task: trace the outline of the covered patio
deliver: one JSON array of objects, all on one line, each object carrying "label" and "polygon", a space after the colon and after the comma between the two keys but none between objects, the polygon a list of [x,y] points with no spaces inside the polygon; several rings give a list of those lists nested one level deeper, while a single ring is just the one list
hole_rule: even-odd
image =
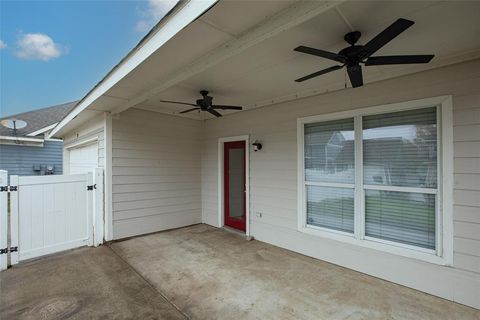
[{"label": "covered patio", "polygon": [[[65,139],[65,173],[70,174],[74,149],[83,155],[88,166],[105,168],[104,217],[100,221],[105,242],[122,259],[177,308],[192,318],[303,318],[307,319],[414,318],[419,312],[426,318],[478,317],[478,312],[462,305],[480,309],[480,92],[479,2],[445,1],[181,1],[110,73],[106,75],[52,131],[51,136]],[[363,55],[353,62],[345,56],[346,41],[361,30],[358,46],[377,50],[370,64]],[[386,57],[423,54],[422,63],[396,64],[396,57],[384,66],[375,64]],[[330,71],[304,81],[294,81],[326,67]],[[323,52],[320,56],[297,49],[303,45]],[[386,32],[388,41],[379,47],[378,40]],[[242,237],[223,231],[233,227]]]},{"label": "covered patio", "polygon": [[[108,246],[78,249],[27,263],[0,274],[2,297],[0,304],[0,318],[5,319],[75,319],[98,318],[121,319],[313,319],[317,320],[352,319],[448,319],[479,320],[480,314],[477,310],[357,272],[257,241],[247,241],[238,234],[201,224],[115,242]],[[48,295],[44,289],[48,282]]]}]

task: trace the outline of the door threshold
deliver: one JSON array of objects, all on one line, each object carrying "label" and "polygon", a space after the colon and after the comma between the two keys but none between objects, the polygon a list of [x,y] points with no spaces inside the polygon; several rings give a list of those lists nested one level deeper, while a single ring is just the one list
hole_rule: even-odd
[{"label": "door threshold", "polygon": [[246,233],[240,230],[239,230],[225,225],[221,228],[226,231],[240,236],[245,237],[246,240],[253,240],[253,237],[249,236],[246,235]]},{"label": "door threshold", "polygon": [[222,228],[227,231],[233,233],[244,236],[246,236],[245,232],[242,231],[228,226],[224,225]]},{"label": "door threshold", "polygon": [[233,234],[235,234],[243,237],[248,241],[250,241],[254,239],[252,236],[247,236],[246,233],[240,230],[227,226],[224,225],[222,228],[224,230]]}]

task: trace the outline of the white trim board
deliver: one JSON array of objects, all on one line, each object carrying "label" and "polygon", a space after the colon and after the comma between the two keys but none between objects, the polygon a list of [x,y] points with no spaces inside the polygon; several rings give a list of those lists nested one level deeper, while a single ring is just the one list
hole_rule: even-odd
[{"label": "white trim board", "polygon": [[112,192],[113,188],[112,175],[112,169],[113,165],[112,160],[112,134],[112,115],[109,113],[104,113],[104,133],[105,165],[104,163],[105,168],[104,179],[105,179],[104,186],[104,205],[105,217],[104,236],[106,241],[110,241],[113,240],[113,199]]},{"label": "white trim board", "polygon": [[67,144],[64,146],[66,150],[71,149],[79,148],[92,144],[97,143],[99,139],[98,135],[94,135],[96,136],[89,137],[85,139],[81,139]]},{"label": "white trim board", "polygon": [[217,213],[218,217],[218,227],[220,228],[224,227],[224,158],[223,160],[224,152],[224,142],[241,141],[245,141],[245,156],[246,194],[245,204],[246,204],[245,210],[246,218],[246,229],[245,234],[247,237],[250,236],[250,159],[249,152],[250,148],[249,139],[249,135],[243,135],[239,136],[225,137],[218,139],[218,181],[217,185],[218,203]]},{"label": "white trim board", "polygon": [[[305,117],[297,119],[297,166],[298,171],[297,184],[297,227],[300,232],[345,243],[395,254],[409,258],[417,259],[436,264],[453,266],[453,149],[452,96],[447,96],[436,97],[402,102],[314,116]],[[437,107],[437,117],[441,124],[438,133],[441,143],[439,147],[439,160],[441,166],[438,171],[438,193],[442,196],[436,207],[437,215],[437,225],[436,232],[437,236],[436,251],[430,250],[365,236],[364,227],[364,189],[377,188],[363,184],[362,172],[360,172],[361,165],[356,165],[355,179],[356,183],[355,194],[355,232],[352,234],[309,225],[306,224],[306,213],[304,151],[304,124],[350,118],[354,118],[355,136],[355,164],[361,163],[361,151],[362,143],[358,143],[361,139],[361,127],[360,116],[387,113],[429,107]],[[409,188],[387,187],[387,189],[398,191],[419,192],[418,188]],[[437,194],[436,190],[422,189],[422,193]]]},{"label": "white trim board", "polygon": [[46,127],[42,128],[31,133],[27,134],[27,136],[36,136],[42,133],[44,133],[54,128],[58,123],[59,122],[55,123]]},{"label": "white trim board", "polygon": [[44,139],[38,138],[28,138],[24,137],[8,136],[0,136],[0,140],[18,141],[27,142],[39,143],[43,143]]}]

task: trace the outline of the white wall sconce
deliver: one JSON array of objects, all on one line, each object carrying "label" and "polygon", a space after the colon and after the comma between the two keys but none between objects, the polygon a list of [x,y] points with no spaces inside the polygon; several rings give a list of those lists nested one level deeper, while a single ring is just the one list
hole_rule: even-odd
[{"label": "white wall sconce", "polygon": [[254,152],[256,152],[262,149],[262,144],[257,140],[255,140],[252,144]]}]

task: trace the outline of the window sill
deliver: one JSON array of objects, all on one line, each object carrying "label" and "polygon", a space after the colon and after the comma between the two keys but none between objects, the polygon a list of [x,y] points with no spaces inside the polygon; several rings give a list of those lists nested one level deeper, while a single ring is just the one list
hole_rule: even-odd
[{"label": "window sill", "polygon": [[439,265],[448,266],[450,265],[444,257],[436,255],[434,250],[419,248],[415,248],[411,246],[387,241],[380,239],[366,237],[365,239],[357,239],[354,234],[350,234],[345,232],[337,231],[319,227],[307,225],[299,228],[300,232],[318,237],[324,238],[350,244],[356,246],[375,250],[408,258],[419,260],[430,263]]}]

